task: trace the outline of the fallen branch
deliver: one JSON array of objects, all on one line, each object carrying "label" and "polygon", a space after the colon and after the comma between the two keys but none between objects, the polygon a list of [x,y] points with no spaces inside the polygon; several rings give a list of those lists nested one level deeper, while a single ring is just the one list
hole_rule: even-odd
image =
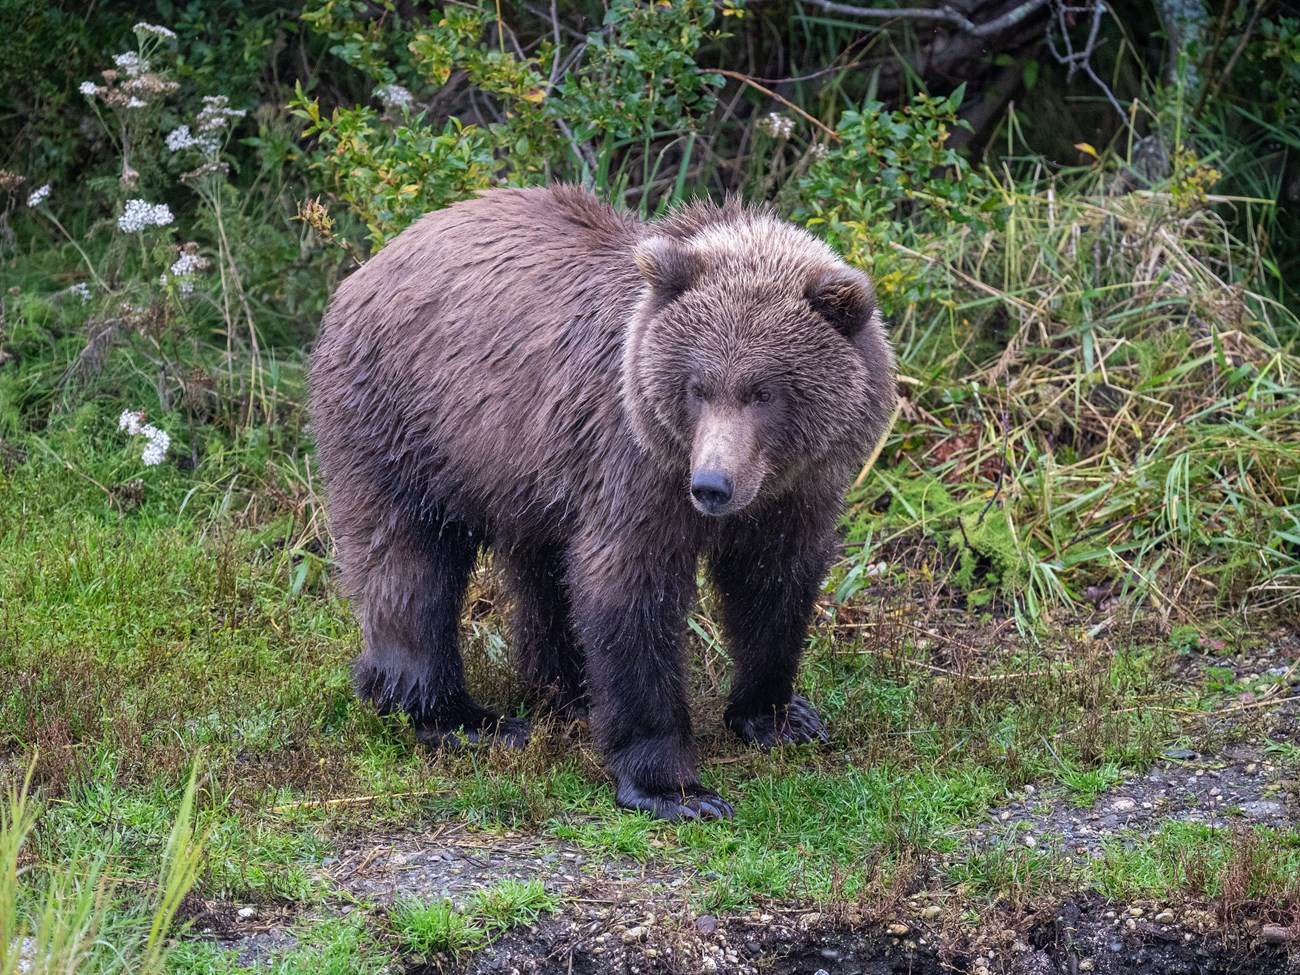
[{"label": "fallen branch", "polygon": [[416,798],[449,794],[454,790],[427,790],[348,797],[324,800],[318,799],[304,800],[270,808],[268,812],[278,814],[305,808],[318,808],[364,804],[382,800]]}]

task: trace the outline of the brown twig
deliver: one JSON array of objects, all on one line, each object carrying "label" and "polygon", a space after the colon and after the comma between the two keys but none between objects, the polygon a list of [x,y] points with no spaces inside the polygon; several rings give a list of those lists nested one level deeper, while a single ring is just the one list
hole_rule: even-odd
[{"label": "brown twig", "polygon": [[345,806],[362,804],[389,799],[415,798],[450,794],[451,790],[443,789],[441,790],[424,790],[385,794],[379,794],[339,798],[326,800],[318,799],[304,800],[270,808],[268,812],[276,815],[303,808]]},{"label": "brown twig", "polygon": [[780,102],[812,124],[820,129],[831,139],[839,142],[840,136],[833,130],[788,99],[763,85],[747,75],[724,69],[714,68],[712,72],[737,80],[750,86],[764,94]]}]

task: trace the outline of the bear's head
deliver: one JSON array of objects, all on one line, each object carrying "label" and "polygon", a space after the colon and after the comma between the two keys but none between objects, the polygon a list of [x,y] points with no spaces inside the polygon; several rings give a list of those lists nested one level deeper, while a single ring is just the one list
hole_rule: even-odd
[{"label": "bear's head", "polygon": [[657,225],[636,246],[633,257],[647,285],[625,338],[623,396],[638,441],[660,464],[685,472],[684,487],[698,511],[718,517],[738,512],[762,496],[778,496],[815,468],[827,467],[843,478],[882,438],[895,404],[894,364],[868,278],[839,259],[825,244],[765,211],[696,207],[685,220]]}]

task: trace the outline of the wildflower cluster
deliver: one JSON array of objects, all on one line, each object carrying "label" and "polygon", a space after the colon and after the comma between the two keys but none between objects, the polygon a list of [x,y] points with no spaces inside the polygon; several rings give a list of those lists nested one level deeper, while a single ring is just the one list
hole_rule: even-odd
[{"label": "wildflower cluster", "polygon": [[197,117],[196,122],[197,131],[201,133],[210,133],[221,130],[232,124],[234,119],[242,118],[247,114],[245,110],[234,109],[229,107],[229,100],[227,96],[218,95],[216,96],[204,96],[203,101],[204,106]]},{"label": "wildflower cluster", "polygon": [[408,89],[400,85],[393,83],[382,86],[375,90],[374,95],[388,108],[394,108],[402,110],[409,110],[413,104],[413,95]]},{"label": "wildflower cluster", "polygon": [[162,462],[170,446],[170,439],[169,435],[150,424],[144,422],[146,418],[144,411],[134,411],[124,410],[119,418],[119,429],[131,436],[144,436],[146,440],[141,459],[146,466],[156,466]]},{"label": "wildflower cluster", "polygon": [[164,27],[143,22],[139,22],[134,25],[133,30],[138,35],[149,35],[164,40],[175,40],[177,36],[172,30]]},{"label": "wildflower cluster", "polygon": [[208,155],[214,154],[220,150],[220,142],[215,137],[191,134],[190,125],[182,125],[167,135],[165,142],[168,149],[173,152],[194,148]]},{"label": "wildflower cluster", "polygon": [[51,185],[47,183],[42,186],[30,194],[27,200],[27,207],[32,208],[42,205],[49,196],[51,191]]},{"label": "wildflower cluster", "polygon": [[757,127],[775,138],[784,139],[790,138],[794,131],[795,124],[792,118],[774,112],[768,114],[757,123]]},{"label": "wildflower cluster", "polygon": [[167,204],[151,204],[142,199],[133,199],[128,201],[118,222],[119,230],[128,233],[137,232],[148,226],[165,226],[173,223],[173,216]]},{"label": "wildflower cluster", "polygon": [[93,297],[92,292],[88,284],[84,282],[80,282],[71,286],[69,290],[72,294],[78,297],[83,305],[89,303]]},{"label": "wildflower cluster", "polygon": [[215,172],[225,172],[227,167],[215,159],[223,145],[223,132],[227,134],[234,121],[245,116],[247,111],[231,108],[227,97],[223,95],[203,97],[203,107],[194,120],[192,129],[190,124],[181,125],[166,136],[166,146],[173,153],[193,149],[208,157],[208,161],[197,169],[183,175],[182,179],[186,181]]},{"label": "wildflower cluster", "polygon": [[183,246],[180,254],[170,267],[169,271],[162,273],[159,284],[164,287],[173,282],[182,295],[189,295],[193,293],[195,283],[194,279],[197,274],[207,270],[211,263],[197,253],[198,246],[194,241]]},{"label": "wildflower cluster", "polygon": [[112,110],[145,108],[161,97],[178,89],[178,84],[151,70],[151,63],[133,50],[115,55],[113,59],[116,67],[101,72],[103,84],[90,80],[84,81],[79,86],[79,92],[88,98],[102,102]]}]

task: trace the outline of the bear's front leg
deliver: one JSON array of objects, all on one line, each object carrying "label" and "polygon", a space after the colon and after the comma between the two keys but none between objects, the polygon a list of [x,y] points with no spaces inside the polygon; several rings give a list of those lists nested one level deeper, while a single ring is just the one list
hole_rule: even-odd
[{"label": "bear's front leg", "polygon": [[731,691],[724,715],[725,724],[735,735],[764,747],[828,741],[828,735],[814,705],[793,692],[810,620],[822,579],[830,563],[832,527],[812,519],[817,507],[792,506],[792,510],[778,511],[768,517],[739,519],[727,528],[709,559],[709,573],[721,602],[723,626],[734,668]]},{"label": "bear's front leg", "polygon": [[726,799],[700,784],[685,684],[685,622],[695,588],[693,546],[673,547],[671,538],[638,539],[636,530],[619,530],[574,545],[570,575],[574,629],[586,651],[588,693],[592,706],[592,730],[616,781],[618,805],[670,820],[732,818],[733,809]]}]

